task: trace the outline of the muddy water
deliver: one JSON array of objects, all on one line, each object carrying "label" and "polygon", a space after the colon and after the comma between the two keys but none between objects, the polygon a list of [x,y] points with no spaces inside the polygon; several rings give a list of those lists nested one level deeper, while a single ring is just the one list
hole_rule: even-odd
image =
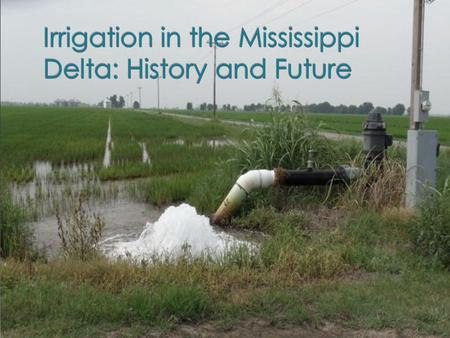
[{"label": "muddy water", "polygon": [[56,168],[49,162],[36,162],[34,166],[35,174],[35,180],[25,184],[11,183],[10,188],[14,202],[26,210],[27,218],[31,220],[28,224],[34,231],[35,246],[44,250],[50,258],[58,254],[60,247],[60,241],[58,237],[56,210],[66,211],[72,209],[78,200],[78,196],[83,193],[87,196],[85,201],[91,212],[100,216],[105,221],[105,228],[103,232],[103,239],[114,237],[118,240],[132,240],[137,238],[142,231],[147,222],[153,222],[157,220],[161,213],[159,209],[134,197],[135,195],[130,187],[139,183],[140,180],[102,182],[95,176],[94,165],[88,164],[62,164]]},{"label": "muddy water", "polygon": [[[154,222],[159,218],[161,211],[157,208],[145,203],[132,201],[125,199],[118,199],[107,203],[90,206],[91,211],[101,217],[105,223],[105,227],[102,234],[102,240],[109,239],[109,242],[114,241],[129,241],[136,240],[143,230],[147,222]],[[61,245],[58,236],[58,226],[56,216],[54,215],[29,224],[34,230],[36,246],[40,249],[44,249],[49,258],[57,256],[60,251]]]},{"label": "muddy water", "polygon": [[[141,235],[149,224],[158,223],[160,217],[164,211],[143,201],[143,197],[138,188],[144,179],[103,182],[96,177],[96,167],[92,164],[63,164],[55,167],[49,162],[36,162],[34,166],[35,172],[35,181],[25,184],[11,184],[10,187],[14,201],[26,210],[29,221],[28,225],[33,229],[36,248],[43,249],[49,258],[55,258],[60,252],[61,247],[58,235],[58,224],[55,211],[59,209],[62,215],[75,207],[81,194],[86,196],[85,203],[88,207],[90,214],[96,213],[106,223],[102,236],[102,249],[107,255],[120,243],[125,247],[130,243],[139,240]],[[223,236],[236,239],[239,243],[255,236],[248,233],[233,232]],[[143,153],[143,162],[150,164],[150,160],[145,143],[140,143]],[[108,159],[107,152],[112,149],[111,131],[109,124],[107,146],[104,159]],[[208,140],[208,146],[219,146],[224,144],[215,141],[210,144]],[[211,231],[221,233],[221,229],[209,226]],[[153,243],[151,238],[147,238],[145,243]],[[172,231],[171,235],[176,235],[179,231]],[[191,230],[185,230],[188,234],[192,235]],[[191,222],[191,226],[196,226],[195,222]],[[194,238],[203,238],[200,234]],[[185,225],[183,218],[181,222]]]}]

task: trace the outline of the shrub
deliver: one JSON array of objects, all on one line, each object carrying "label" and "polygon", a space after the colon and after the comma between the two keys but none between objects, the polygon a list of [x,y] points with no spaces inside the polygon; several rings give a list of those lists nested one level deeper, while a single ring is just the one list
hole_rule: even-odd
[{"label": "shrub", "polygon": [[438,260],[448,268],[450,268],[450,175],[447,179],[442,192],[437,192],[436,198],[431,199],[425,203],[421,209],[420,213],[413,225],[412,231],[417,249],[426,255],[432,256]]}]

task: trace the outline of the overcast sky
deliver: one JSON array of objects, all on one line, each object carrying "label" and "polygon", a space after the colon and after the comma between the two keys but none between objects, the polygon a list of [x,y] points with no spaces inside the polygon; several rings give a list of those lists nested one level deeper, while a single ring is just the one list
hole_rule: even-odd
[{"label": "overcast sky", "polygon": [[[333,52],[322,54],[316,51],[295,50],[239,50],[232,47],[218,51],[218,62],[256,62],[265,56],[270,60],[277,57],[285,57],[294,62],[302,62],[306,56],[317,62],[349,62],[354,70],[350,80],[295,80],[283,79],[276,82],[274,78],[263,80],[219,80],[217,104],[230,103],[240,105],[265,101],[270,97],[273,86],[277,83],[286,101],[295,99],[305,103],[328,101],[334,104],[358,104],[371,100],[375,105],[390,106],[400,102],[409,105],[411,68],[412,14],[413,0],[359,0],[344,8],[329,12],[334,8],[350,1],[344,0],[129,0],[1,0],[1,101],[25,101],[50,102],[59,98],[76,98],[89,103],[95,103],[114,93],[124,95],[132,91],[137,99],[137,86],[143,86],[143,107],[156,106],[156,82],[152,80],[89,80],[61,80],[53,81],[44,79],[44,58],[53,57],[66,61],[77,61],[82,56],[110,62],[120,62],[124,69],[128,58],[148,57],[157,62],[163,57],[180,62],[212,62],[211,49],[196,51],[187,46],[181,49],[168,49],[99,50],[80,55],[68,50],[51,50],[43,48],[44,26],[61,31],[67,26],[83,31],[104,30],[117,25],[123,30],[158,32],[162,24],[172,31],[188,32],[191,26],[201,26],[211,31],[228,30],[247,22],[259,14],[259,18],[248,23],[245,27],[251,29],[279,17],[267,26],[274,30],[285,30],[290,24],[297,30],[310,30],[318,25],[322,30],[343,31],[360,27],[361,45],[359,49],[351,49],[339,55]],[[432,114],[449,115],[450,71],[450,0],[438,0],[426,7],[424,75],[424,88],[431,90]],[[208,76],[199,86],[192,80],[161,80],[161,105],[167,107],[184,107],[189,100],[197,104],[212,101],[212,76]]]}]

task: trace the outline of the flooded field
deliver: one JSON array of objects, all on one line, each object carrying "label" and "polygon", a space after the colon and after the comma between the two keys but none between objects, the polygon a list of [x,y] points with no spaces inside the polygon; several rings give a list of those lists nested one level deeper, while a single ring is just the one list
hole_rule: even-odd
[{"label": "flooded field", "polygon": [[[102,181],[97,177],[95,165],[86,163],[54,166],[49,162],[39,161],[34,163],[35,179],[27,183],[10,183],[13,201],[26,210],[30,221],[26,224],[33,230],[35,246],[49,258],[57,257],[61,252],[61,239],[58,234],[58,220],[56,214],[70,211],[77,202],[77,198],[82,194],[86,199],[86,207],[91,213],[100,217],[105,223],[100,243],[100,250],[108,256],[119,258],[151,259],[157,257],[165,258],[175,257],[188,252],[195,256],[206,254],[221,255],[227,250],[245,243],[244,238],[248,238],[249,234],[235,231],[231,235],[209,224],[209,219],[196,213],[195,208],[186,205],[174,208],[156,207],[142,198],[138,188],[146,180],[141,178],[129,180]],[[145,145],[141,144],[143,151],[143,163],[151,164]],[[109,160],[108,149],[112,149],[110,138],[107,143],[105,158]],[[159,218],[164,214],[165,218]]]}]

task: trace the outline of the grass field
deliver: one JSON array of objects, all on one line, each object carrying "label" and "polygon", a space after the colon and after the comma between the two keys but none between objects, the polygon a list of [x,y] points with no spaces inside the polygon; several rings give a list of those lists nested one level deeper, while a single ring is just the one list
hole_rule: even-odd
[{"label": "grass field", "polygon": [[[309,118],[314,122],[322,124],[321,128],[326,131],[334,132],[344,134],[361,134],[362,125],[367,116],[359,115],[320,114],[309,114]],[[425,123],[424,128],[438,131],[440,143],[444,145],[450,146],[450,117],[432,117]],[[385,120],[387,124],[388,132],[394,136],[397,140],[406,140],[409,123],[409,118],[402,116],[384,116]],[[221,119],[250,122],[252,120],[256,122],[269,122],[271,118],[271,113],[224,112],[218,112],[217,116]],[[171,112],[211,118],[212,112],[177,110]]]},{"label": "grass field", "polygon": [[200,126],[194,122],[185,122],[175,121],[171,118],[150,116],[148,114],[125,110],[79,109],[2,107],[1,118],[1,129],[2,141],[1,148],[3,160],[1,166],[25,166],[31,164],[35,161],[50,161],[60,165],[60,161],[69,162],[91,162],[101,163],[104,154],[108,120],[112,122],[113,140],[118,148],[113,152],[113,160],[127,160],[132,161],[139,160],[142,155],[139,147],[138,142],[147,142],[151,152],[152,146],[161,146],[165,143],[181,139],[189,143],[217,138],[223,138],[229,135],[232,128],[225,128],[220,125],[212,123]]},{"label": "grass field", "polygon": [[[2,254],[0,265],[1,335],[5,337],[78,337],[143,336],[153,332],[172,333],[187,324],[194,334],[201,325],[213,325],[209,334],[239,333],[241,322],[263,320],[275,335],[284,327],[304,328],[310,336],[323,336],[321,329],[331,326],[330,335],[379,336],[390,330],[402,336],[423,335],[449,336],[450,328],[450,244],[448,240],[450,232],[450,193],[445,190],[445,182],[450,173],[450,153],[443,152],[439,161],[439,201],[414,214],[402,208],[402,199],[391,195],[403,189],[396,176],[381,182],[385,187],[372,181],[362,184],[364,190],[371,183],[373,189],[367,199],[385,202],[376,206],[360,201],[356,186],[336,188],[277,188],[251,194],[240,213],[226,225],[234,231],[258,231],[261,236],[258,255],[244,250],[229,253],[217,261],[182,258],[174,262],[131,264],[125,260],[111,261],[99,254],[84,260],[69,256],[49,260],[29,247],[26,224],[27,210],[12,201],[9,187],[13,181],[20,184],[34,179],[34,161],[50,161],[57,167],[61,162],[94,164],[93,175],[104,181],[123,179],[135,198],[161,207],[186,201],[207,215],[215,210],[239,174],[239,150],[232,146],[211,147],[205,143],[210,140],[259,141],[257,136],[246,128],[126,110],[35,108],[24,107],[1,107],[1,195],[0,223]],[[320,161],[323,168],[358,152],[359,144],[320,140],[325,152]],[[112,166],[102,168],[108,120],[112,123]],[[404,169],[404,149],[393,149],[390,154],[396,168]],[[137,142],[145,142],[152,161],[151,166],[142,163],[142,152]],[[63,177],[55,185],[68,184]],[[241,120],[251,115],[238,114]]]}]

